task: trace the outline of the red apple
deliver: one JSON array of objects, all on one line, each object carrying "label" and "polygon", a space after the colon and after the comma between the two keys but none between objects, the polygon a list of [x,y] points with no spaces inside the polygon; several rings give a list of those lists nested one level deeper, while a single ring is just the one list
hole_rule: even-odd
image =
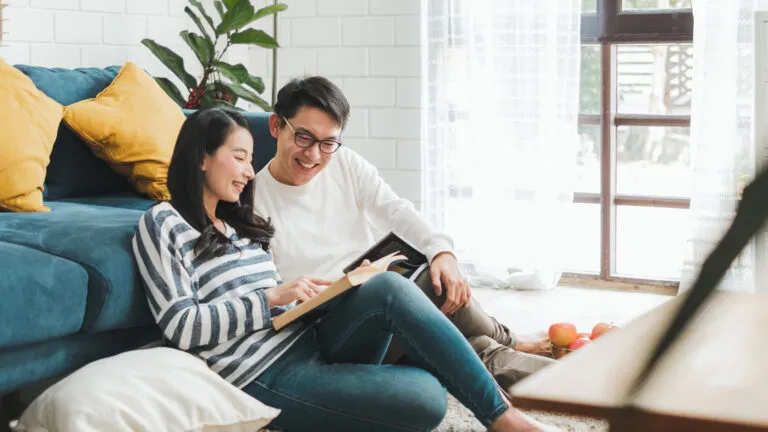
[{"label": "red apple", "polygon": [[592,340],[586,337],[579,337],[579,338],[570,343],[568,347],[569,350],[575,350],[580,348],[590,343],[591,341]]},{"label": "red apple", "polygon": [[582,333],[578,333],[578,338],[586,338],[590,339],[591,337],[591,333],[586,333],[580,332]]},{"label": "red apple", "polygon": [[578,333],[576,328],[572,323],[558,323],[552,324],[549,329],[549,337],[551,342],[555,345],[565,348],[572,342],[578,338]]},{"label": "red apple", "polygon": [[591,339],[593,340],[607,332],[619,328],[612,324],[601,322],[594,326],[591,335]]}]

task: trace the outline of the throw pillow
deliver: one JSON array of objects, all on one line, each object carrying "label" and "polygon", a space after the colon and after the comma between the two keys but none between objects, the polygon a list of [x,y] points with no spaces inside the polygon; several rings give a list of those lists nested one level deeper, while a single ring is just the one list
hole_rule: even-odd
[{"label": "throw pillow", "polygon": [[62,117],[62,106],[38,90],[29,78],[0,58],[0,208],[17,212],[50,211],[43,203],[43,185],[49,159]]},{"label": "throw pillow", "polygon": [[80,136],[97,156],[105,161],[117,172],[129,178],[137,190],[156,200],[166,200],[170,198],[167,188],[167,171],[178,134],[185,119],[181,109],[162,89],[153,78],[133,63],[127,62],[112,83],[94,98],[75,103],[65,108],[64,117],[66,124]]},{"label": "throw pillow", "polygon": [[229,383],[208,368],[202,360],[188,353],[170,348],[158,347],[127,352],[89,364],[50,387],[33,401],[13,428],[19,432],[87,432],[108,431],[113,432],[156,431],[235,432],[256,431],[265,426],[281,411],[265,405]]}]

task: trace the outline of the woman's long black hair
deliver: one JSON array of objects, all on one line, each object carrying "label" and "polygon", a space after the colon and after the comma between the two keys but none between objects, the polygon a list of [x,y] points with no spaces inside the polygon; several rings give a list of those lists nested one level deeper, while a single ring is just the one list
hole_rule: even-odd
[{"label": "woman's long black hair", "polygon": [[[249,125],[246,119],[234,110],[222,108],[210,108],[200,110],[190,115],[184,123],[179,134],[168,171],[168,188],[171,195],[170,202],[186,221],[201,234],[195,246],[195,251],[201,259],[222,255],[231,244],[229,239],[214,227],[205,210],[203,200],[204,173],[202,167],[205,153],[212,156],[223,143],[234,128],[243,127],[250,133]],[[268,250],[270,241],[274,233],[274,229],[270,222],[255,214],[253,208],[254,195],[253,179],[246,184],[238,202],[219,201],[216,210],[216,216],[234,228],[240,238],[248,238],[261,244],[263,250]]]}]

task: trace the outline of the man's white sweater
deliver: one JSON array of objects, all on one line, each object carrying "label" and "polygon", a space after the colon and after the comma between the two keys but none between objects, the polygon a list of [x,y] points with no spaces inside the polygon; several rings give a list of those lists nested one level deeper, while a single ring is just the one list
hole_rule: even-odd
[{"label": "man's white sweater", "polygon": [[393,231],[424,253],[430,261],[440,252],[453,250],[453,242],[450,237],[433,229],[414,208],[410,202],[397,196],[388,184],[380,177],[376,168],[351,149],[343,147],[333,155],[329,164],[306,185],[292,186],[279,183],[265,166],[255,177],[255,196],[254,205],[256,213],[271,220],[276,229],[271,248],[279,275],[286,282],[300,276],[311,276],[334,280],[342,275],[342,270],[386,233]]}]

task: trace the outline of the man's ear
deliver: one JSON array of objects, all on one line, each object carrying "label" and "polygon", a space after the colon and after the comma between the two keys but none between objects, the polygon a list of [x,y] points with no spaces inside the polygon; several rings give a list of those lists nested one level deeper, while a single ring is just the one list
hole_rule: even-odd
[{"label": "man's ear", "polygon": [[270,133],[275,139],[277,139],[279,132],[280,126],[280,122],[279,117],[277,114],[273,113],[269,118],[268,120]]}]

